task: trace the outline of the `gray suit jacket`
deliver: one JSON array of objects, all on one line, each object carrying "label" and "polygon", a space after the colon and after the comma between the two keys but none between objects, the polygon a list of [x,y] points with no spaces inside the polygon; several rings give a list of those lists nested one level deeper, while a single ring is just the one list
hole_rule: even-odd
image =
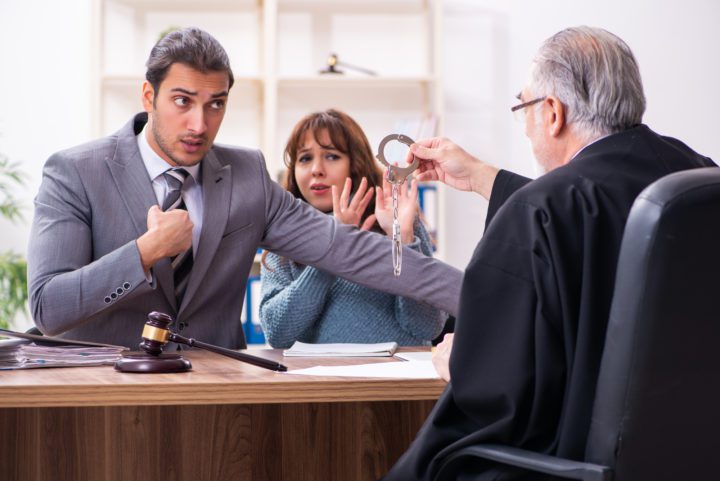
[{"label": "gray suit jacket", "polygon": [[28,277],[31,308],[35,323],[45,334],[137,347],[148,312],[158,310],[172,315],[185,336],[231,348],[246,347],[240,320],[247,278],[258,246],[364,285],[422,301],[455,315],[457,309],[462,275],[459,270],[405,248],[403,252],[403,274],[398,278],[393,277],[388,238],[341,224],[294,197],[270,179],[260,151],[215,145],[202,161],[203,226],[187,291],[180,306],[176,306],[169,258],[155,264],[151,283],[146,280],[135,240],[146,231],[147,210],[157,202],[135,138],[148,118],[140,113],[114,135],[53,155],[44,166],[42,183],[37,197],[28,254]]}]

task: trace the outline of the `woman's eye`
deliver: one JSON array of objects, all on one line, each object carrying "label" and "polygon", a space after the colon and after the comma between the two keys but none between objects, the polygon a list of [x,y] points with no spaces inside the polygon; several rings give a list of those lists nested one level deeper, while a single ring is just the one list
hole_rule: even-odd
[{"label": "woman's eye", "polygon": [[329,160],[337,160],[341,157],[339,155],[330,153],[332,154],[327,154],[326,157]]},{"label": "woman's eye", "polygon": [[301,156],[298,160],[299,163],[305,163],[311,160],[311,157],[309,156]]}]

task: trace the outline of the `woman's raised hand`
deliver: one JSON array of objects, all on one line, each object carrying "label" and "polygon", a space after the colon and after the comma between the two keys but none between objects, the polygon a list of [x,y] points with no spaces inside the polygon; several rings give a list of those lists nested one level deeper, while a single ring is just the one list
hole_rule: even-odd
[{"label": "woman's raised hand", "polygon": [[363,177],[359,186],[354,196],[350,199],[352,187],[352,180],[348,177],[345,182],[342,192],[338,195],[337,188],[334,184],[331,188],[333,203],[333,215],[341,223],[357,226],[362,230],[369,230],[375,222],[375,214],[371,215],[360,225],[364,213],[373,195],[373,187],[368,187],[367,179]]}]

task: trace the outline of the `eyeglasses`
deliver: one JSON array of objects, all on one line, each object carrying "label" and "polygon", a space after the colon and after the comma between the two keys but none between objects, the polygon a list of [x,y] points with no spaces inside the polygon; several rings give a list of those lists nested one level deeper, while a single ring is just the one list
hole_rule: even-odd
[{"label": "eyeglasses", "polygon": [[[516,120],[521,121],[519,120],[524,120],[525,108],[533,105],[543,101],[546,99],[546,95],[532,100],[511,107],[511,111],[513,114]],[[520,99],[520,95],[518,95],[517,98]]]}]

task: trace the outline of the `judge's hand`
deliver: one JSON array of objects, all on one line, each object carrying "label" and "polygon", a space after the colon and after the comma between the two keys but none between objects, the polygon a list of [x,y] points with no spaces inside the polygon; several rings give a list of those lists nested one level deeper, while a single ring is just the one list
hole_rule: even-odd
[{"label": "judge's hand", "polygon": [[336,220],[344,224],[354,225],[362,230],[369,230],[375,222],[375,215],[369,215],[361,225],[362,216],[366,210],[373,194],[373,187],[368,188],[367,180],[364,176],[351,201],[350,197],[352,186],[352,180],[348,177],[345,182],[342,192],[338,195],[337,188],[334,184],[331,189],[333,204],[333,214]]},{"label": "judge's hand", "polygon": [[494,181],[499,169],[487,164],[472,156],[453,142],[446,138],[436,137],[415,142],[410,148],[410,153],[415,155],[420,162],[417,177],[418,181],[439,181],[459,190],[464,191],[473,191],[489,199]]},{"label": "judge's hand", "polygon": [[[410,244],[414,239],[414,233],[413,226],[419,209],[418,202],[418,192],[417,181],[411,181],[408,179],[400,185],[398,196],[398,219],[400,226],[401,241],[405,244]],[[375,215],[380,226],[388,236],[392,237],[393,214],[392,195],[392,186],[387,180],[387,168],[383,176],[383,187],[376,188],[376,198]]]},{"label": "judge's hand", "polygon": [[171,257],[179,254],[189,249],[192,244],[192,233],[193,225],[186,210],[176,209],[164,212],[156,205],[149,208],[147,219],[147,232],[136,240],[144,270],[147,272],[156,262],[165,257]]},{"label": "judge's hand", "polygon": [[449,361],[453,342],[454,334],[450,333],[444,336],[442,341],[437,345],[435,350],[432,355],[432,361],[435,368],[441,378],[448,382],[450,381]]}]

